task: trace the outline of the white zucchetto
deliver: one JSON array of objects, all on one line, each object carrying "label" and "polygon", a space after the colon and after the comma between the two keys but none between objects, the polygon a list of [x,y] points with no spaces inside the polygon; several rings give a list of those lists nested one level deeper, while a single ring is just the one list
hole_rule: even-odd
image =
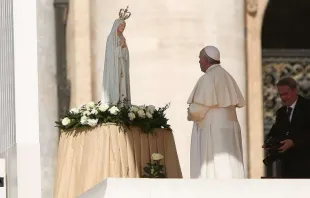
[{"label": "white zucchetto", "polygon": [[217,61],[220,61],[220,53],[218,49],[216,47],[212,46],[207,46],[204,48],[204,52],[205,50],[206,55],[213,59]]}]

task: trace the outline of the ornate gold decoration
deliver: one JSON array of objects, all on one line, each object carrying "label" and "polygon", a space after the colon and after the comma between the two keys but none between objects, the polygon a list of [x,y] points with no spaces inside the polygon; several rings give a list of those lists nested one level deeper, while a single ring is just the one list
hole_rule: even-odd
[{"label": "ornate gold decoration", "polygon": [[246,5],[247,11],[251,16],[255,16],[257,12],[258,8],[258,0],[246,0]]},{"label": "ornate gold decoration", "polygon": [[129,6],[128,5],[124,11],[124,9],[120,9],[119,14],[119,18],[123,20],[127,20],[131,15],[131,12],[128,12],[128,10]]}]

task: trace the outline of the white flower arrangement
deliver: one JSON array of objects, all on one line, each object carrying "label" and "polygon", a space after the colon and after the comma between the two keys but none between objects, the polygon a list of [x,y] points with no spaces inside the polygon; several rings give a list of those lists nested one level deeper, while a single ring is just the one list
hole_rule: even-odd
[{"label": "white flower arrangement", "polygon": [[165,116],[165,112],[169,105],[169,104],[161,108],[157,108],[152,105],[139,105],[141,106],[133,105],[117,105],[101,104],[101,102],[96,103],[91,101],[85,105],[83,105],[78,108],[73,108],[66,113],[63,119],[56,121],[57,126],[64,132],[69,130],[81,127],[95,127],[103,123],[116,123],[116,124],[128,127],[133,126],[137,126],[142,128],[142,131],[147,133],[156,128],[163,128],[171,130],[169,125],[168,120]]},{"label": "white flower arrangement", "polygon": [[147,163],[143,170],[144,170],[143,178],[165,178],[166,176],[165,172],[165,168],[163,164],[162,166],[159,161],[164,159],[164,157],[162,154],[158,153],[153,153],[151,156],[151,161]]},{"label": "white flower arrangement", "polygon": [[68,117],[64,117],[66,118],[62,119],[62,125],[67,126],[71,123],[71,121]]},{"label": "white flower arrangement", "polygon": [[164,156],[162,154],[158,153],[153,153],[151,157],[152,160],[157,161],[164,159]]}]

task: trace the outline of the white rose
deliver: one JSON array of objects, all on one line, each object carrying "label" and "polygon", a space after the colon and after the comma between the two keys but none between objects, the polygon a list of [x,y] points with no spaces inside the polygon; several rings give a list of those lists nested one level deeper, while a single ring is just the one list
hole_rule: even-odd
[{"label": "white rose", "polygon": [[151,119],[153,117],[151,113],[150,112],[146,112],[146,116]]},{"label": "white rose", "polygon": [[159,153],[153,153],[151,157],[153,159],[151,160],[158,161],[164,159],[164,156]]},{"label": "white rose", "polygon": [[71,123],[71,120],[67,117],[65,117],[62,121],[62,125],[65,126],[66,126]]},{"label": "white rose", "polygon": [[145,105],[141,105],[140,107],[139,105],[139,109],[144,110],[146,109]]},{"label": "white rose", "polygon": [[80,122],[82,125],[86,125],[88,121],[88,117],[86,116],[82,116],[80,120]]},{"label": "white rose", "polygon": [[86,106],[87,109],[90,109],[95,107],[95,103],[91,101],[92,102],[89,102]]},{"label": "white rose", "polygon": [[98,119],[88,119],[87,124],[92,127],[95,127],[97,125],[98,121]]},{"label": "white rose", "polygon": [[113,115],[117,115],[119,111],[119,109],[115,106],[113,106],[113,107],[109,109],[109,112]]},{"label": "white rose", "polygon": [[79,113],[79,109],[75,108],[72,108],[70,111],[70,113],[76,114]]},{"label": "white rose", "polygon": [[105,104],[101,104],[99,107],[99,111],[104,112],[109,108],[109,105]]},{"label": "white rose", "polygon": [[140,109],[136,106],[131,106],[130,109],[130,111],[135,112],[135,113]]},{"label": "white rose", "polygon": [[91,112],[87,110],[83,112],[84,117],[85,116],[89,116],[91,113]]},{"label": "white rose", "polygon": [[145,118],[145,116],[146,116],[144,111],[142,110],[138,110],[138,112],[137,112],[140,118]]},{"label": "white rose", "polygon": [[147,108],[147,111],[151,113],[152,114],[153,114],[155,110],[155,106],[151,105],[150,104]]},{"label": "white rose", "polygon": [[97,115],[98,113],[99,112],[95,109],[94,108],[91,112],[92,115]]},{"label": "white rose", "polygon": [[135,119],[135,117],[136,117],[134,113],[130,112],[129,114],[128,112],[128,116],[131,121]]}]

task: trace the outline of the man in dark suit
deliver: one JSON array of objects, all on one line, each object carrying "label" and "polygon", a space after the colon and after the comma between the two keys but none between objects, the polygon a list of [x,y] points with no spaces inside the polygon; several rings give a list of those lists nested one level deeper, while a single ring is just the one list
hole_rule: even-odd
[{"label": "man in dark suit", "polygon": [[283,106],[276,111],[276,121],[272,127],[267,137],[286,137],[281,142],[282,146],[278,150],[281,154],[281,178],[310,178],[310,100],[298,95],[297,83],[293,78],[289,77],[280,80],[277,84],[278,92],[283,104]]}]

